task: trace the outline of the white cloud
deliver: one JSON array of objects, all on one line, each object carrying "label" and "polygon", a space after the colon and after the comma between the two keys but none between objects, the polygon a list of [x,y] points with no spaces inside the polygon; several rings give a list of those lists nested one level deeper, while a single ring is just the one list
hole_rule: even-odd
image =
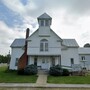
[{"label": "white cloud", "polygon": [[12,0],[14,1],[10,0],[2,0],[3,3],[10,9],[15,12],[16,12],[20,14],[22,14],[26,13],[25,9],[23,5],[20,1],[21,0]]},{"label": "white cloud", "polygon": [[34,28],[30,25],[29,21],[28,23],[26,22],[23,24],[24,25],[19,27],[19,26],[12,27],[14,28],[9,27],[4,23],[6,22],[0,21],[0,51],[3,51],[1,52],[0,53],[1,54],[5,54],[3,55],[8,54],[8,51],[9,53],[11,43],[15,40],[13,39],[20,38],[25,38],[26,28],[30,28],[31,30],[30,29],[30,34],[33,33],[33,32],[35,29],[36,28],[32,29]]},{"label": "white cloud", "polygon": [[55,13],[52,13],[52,18],[53,16],[52,23],[53,21],[52,25],[52,29],[62,38],[67,38],[65,39],[71,38],[75,38],[79,45],[82,46],[86,43],[90,43],[90,24],[89,26],[90,22],[90,16],[89,15],[87,16],[88,15],[81,16],[77,16],[70,14],[68,14],[68,12],[66,10],[62,9],[61,8],[60,13],[57,9]]},{"label": "white cloud", "polygon": [[0,21],[0,51],[3,51],[1,52],[0,53],[1,54],[7,54],[10,49],[10,46],[12,42],[15,38],[23,38],[25,36],[25,32],[21,32],[17,30],[19,29],[16,30],[16,28],[11,28],[7,26],[4,22]]},{"label": "white cloud", "polygon": [[[89,6],[90,0],[51,0],[28,0],[28,3],[25,5],[22,4],[20,0],[2,0],[2,1],[6,6],[17,14],[21,14],[20,15],[23,19],[23,24],[22,26],[18,26],[18,25],[13,28],[8,27],[4,22],[0,22],[0,36],[1,38],[0,42],[3,48],[7,47],[8,48],[11,43],[17,36],[17,38],[21,37],[20,38],[25,36],[25,30],[28,26],[31,30],[31,33],[38,28],[37,22],[36,19],[38,16],[46,11],[52,18],[52,26],[51,26],[54,31],[62,38],[75,38],[78,42],[80,46],[82,46],[86,43],[90,43],[90,11],[90,4]],[[1,50],[4,52],[7,52],[5,51]],[[5,35],[4,37],[2,36]],[[5,44],[6,43],[8,44]]]},{"label": "white cloud", "polygon": [[22,4],[20,0],[12,0],[14,1],[10,0],[2,0],[3,4],[5,5],[11,10],[17,13],[18,14],[20,14],[22,16],[27,16],[29,13],[30,12],[33,10],[36,10],[37,8],[36,4],[32,1],[34,0],[28,0],[27,4],[25,5]]}]

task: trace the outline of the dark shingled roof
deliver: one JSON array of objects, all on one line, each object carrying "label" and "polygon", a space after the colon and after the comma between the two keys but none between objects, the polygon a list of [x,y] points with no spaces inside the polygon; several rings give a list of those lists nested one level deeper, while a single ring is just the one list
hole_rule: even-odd
[{"label": "dark shingled roof", "polygon": [[63,42],[62,42],[65,46],[72,47],[79,47],[79,46],[76,41],[75,39],[63,39]]},{"label": "dark shingled roof", "polygon": [[47,14],[46,13],[42,14],[42,15],[37,18],[39,19],[53,19]]},{"label": "dark shingled roof", "polygon": [[25,44],[25,39],[15,39],[11,45],[11,47],[23,47]]}]

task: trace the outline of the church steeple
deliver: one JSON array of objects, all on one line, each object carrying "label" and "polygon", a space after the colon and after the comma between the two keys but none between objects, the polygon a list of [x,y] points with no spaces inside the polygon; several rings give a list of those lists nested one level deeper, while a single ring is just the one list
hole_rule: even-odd
[{"label": "church steeple", "polygon": [[52,20],[52,18],[47,14],[45,13],[43,14],[36,19],[38,19],[39,27],[50,27]]},{"label": "church steeple", "polygon": [[45,13],[43,14],[36,19],[38,19],[39,27],[39,36],[50,36],[50,27],[52,20],[52,18],[47,14]]}]

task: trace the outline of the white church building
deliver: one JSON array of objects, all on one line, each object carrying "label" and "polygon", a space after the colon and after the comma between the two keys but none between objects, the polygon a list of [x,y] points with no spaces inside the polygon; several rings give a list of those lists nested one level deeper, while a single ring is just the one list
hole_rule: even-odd
[{"label": "white church building", "polygon": [[35,32],[30,35],[29,34],[29,29],[27,29],[26,34],[26,38],[20,39],[15,39],[11,45],[11,59],[9,68],[13,70],[22,69],[27,65],[33,64],[38,66],[38,69],[45,69],[49,70],[51,66],[58,65],[58,64],[62,66],[68,68],[73,66],[71,65],[80,65],[81,67],[85,67],[90,70],[90,48],[80,48],[78,44],[75,39],[63,39],[56,34],[50,27],[52,23],[52,18],[47,14],[45,13],[43,14],[37,18],[39,26],[39,27]]}]

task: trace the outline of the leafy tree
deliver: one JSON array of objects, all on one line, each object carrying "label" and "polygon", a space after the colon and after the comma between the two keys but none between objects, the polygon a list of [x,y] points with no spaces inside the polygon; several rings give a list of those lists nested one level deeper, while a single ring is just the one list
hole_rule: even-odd
[{"label": "leafy tree", "polygon": [[9,63],[10,61],[10,55],[9,54],[7,55],[3,56],[5,55],[0,55],[0,63]]},{"label": "leafy tree", "polygon": [[87,43],[83,46],[85,47],[89,47],[90,49],[90,44],[88,43]]}]

